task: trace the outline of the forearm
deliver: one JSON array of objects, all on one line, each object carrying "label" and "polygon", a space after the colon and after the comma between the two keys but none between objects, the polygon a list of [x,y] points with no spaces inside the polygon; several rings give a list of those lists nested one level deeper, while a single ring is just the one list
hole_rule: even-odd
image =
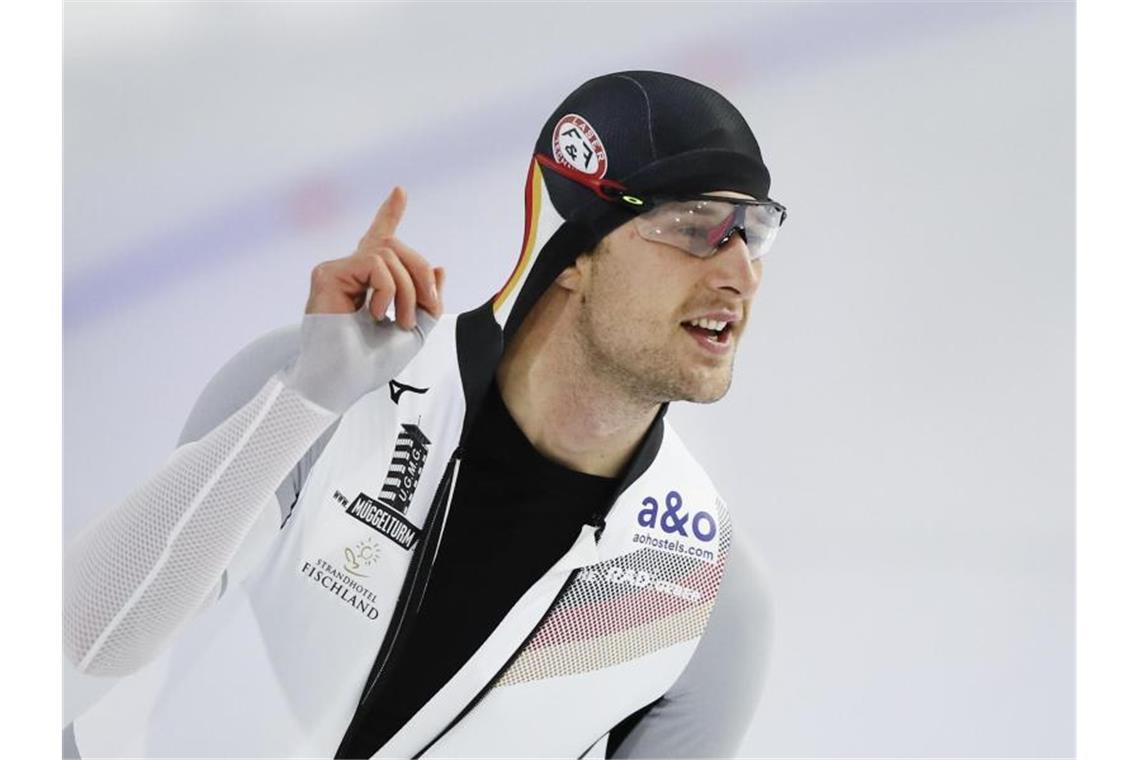
[{"label": "forearm", "polygon": [[284,383],[280,373],[273,376],[253,399],[198,441],[180,447],[154,476],[82,532],[65,554],[64,641],[67,654],[82,672],[100,675],[121,675],[134,671],[153,658],[174,633],[202,606],[254,523],[261,506],[274,496],[275,489],[319,436],[339,415],[310,401]]}]

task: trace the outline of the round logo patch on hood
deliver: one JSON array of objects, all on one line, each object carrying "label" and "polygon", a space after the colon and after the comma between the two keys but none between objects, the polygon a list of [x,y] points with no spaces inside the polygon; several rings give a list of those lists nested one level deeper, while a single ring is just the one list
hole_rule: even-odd
[{"label": "round logo patch on hood", "polygon": [[552,137],[552,156],[558,161],[595,178],[603,178],[607,168],[606,151],[599,136],[586,119],[579,115],[571,113],[564,116],[556,123]]}]

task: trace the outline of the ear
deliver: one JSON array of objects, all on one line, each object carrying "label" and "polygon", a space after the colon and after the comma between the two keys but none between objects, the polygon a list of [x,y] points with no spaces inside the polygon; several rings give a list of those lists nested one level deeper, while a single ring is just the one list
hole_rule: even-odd
[{"label": "ear", "polygon": [[578,256],[574,263],[566,268],[556,277],[555,282],[558,286],[568,291],[575,292],[581,289],[585,280],[588,276],[590,265],[590,257],[583,254]]}]

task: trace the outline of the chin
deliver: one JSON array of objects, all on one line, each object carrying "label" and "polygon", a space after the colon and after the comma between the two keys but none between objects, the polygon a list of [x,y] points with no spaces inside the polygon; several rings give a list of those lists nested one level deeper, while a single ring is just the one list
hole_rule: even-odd
[{"label": "chin", "polygon": [[731,373],[723,376],[709,377],[702,378],[698,381],[689,383],[685,394],[676,399],[701,404],[713,403],[723,398],[727,393],[731,385]]},{"label": "chin", "polygon": [[703,404],[709,404],[714,403],[720,400],[726,395],[728,388],[726,386],[712,392],[700,394],[689,400],[694,403]]}]

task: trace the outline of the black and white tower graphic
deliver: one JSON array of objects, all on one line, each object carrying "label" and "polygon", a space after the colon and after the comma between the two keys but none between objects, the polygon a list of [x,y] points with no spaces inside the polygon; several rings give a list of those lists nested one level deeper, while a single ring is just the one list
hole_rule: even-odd
[{"label": "black and white tower graphic", "polygon": [[362,492],[350,503],[345,502],[347,514],[394,542],[405,550],[410,550],[419,538],[420,530],[405,517],[426,463],[430,441],[416,424],[403,423],[397,437],[392,459],[378,499]]},{"label": "black and white tower graphic", "polygon": [[378,500],[405,515],[423,471],[427,456],[430,441],[417,425],[404,423],[397,437],[393,456],[388,473],[379,496]]}]

